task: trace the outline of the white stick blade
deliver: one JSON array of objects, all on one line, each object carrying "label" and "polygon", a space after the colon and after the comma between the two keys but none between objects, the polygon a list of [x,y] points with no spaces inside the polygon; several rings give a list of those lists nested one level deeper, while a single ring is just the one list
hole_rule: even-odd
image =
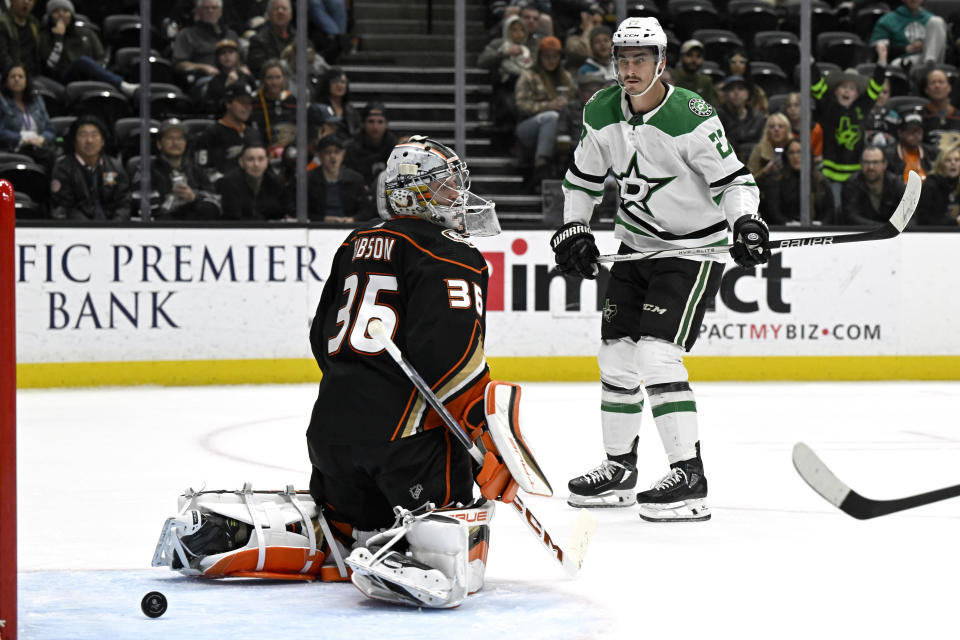
[{"label": "white stick blade", "polygon": [[839,508],[851,490],[847,485],[837,478],[810,447],[802,442],[798,442],[794,446],[792,456],[793,464],[799,474],[815,492],[819,494],[832,504]]},{"label": "white stick blade", "polygon": [[910,171],[902,200],[889,221],[901,232],[905,229],[916,209],[921,192],[922,184],[922,180],[916,172]]},{"label": "white stick blade", "polygon": [[597,526],[597,520],[584,509],[579,509],[578,517],[575,523],[570,542],[566,548],[563,561],[563,567],[571,577],[576,576],[581,568],[591,540]]}]

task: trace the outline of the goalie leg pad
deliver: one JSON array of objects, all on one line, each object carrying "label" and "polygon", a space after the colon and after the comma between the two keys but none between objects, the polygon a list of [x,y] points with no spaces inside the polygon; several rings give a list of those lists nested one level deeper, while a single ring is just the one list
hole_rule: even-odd
[{"label": "goalie leg pad", "polygon": [[472,594],[480,590],[483,585],[490,538],[490,528],[489,524],[492,520],[495,512],[496,501],[480,498],[470,506],[441,509],[435,512],[465,522],[469,528],[468,555],[468,594]]},{"label": "goalie leg pad", "polygon": [[519,385],[498,381],[491,381],[486,387],[484,404],[487,428],[499,453],[512,477],[522,490],[535,495],[552,496],[552,489],[544,473],[536,460],[521,431],[519,413],[521,390]]},{"label": "goalie leg pad", "polygon": [[152,562],[152,566],[167,566],[184,574],[214,578],[235,577],[254,577],[276,579],[313,580],[319,574],[330,547],[324,544],[325,535],[318,535],[314,525],[323,518],[308,492],[296,492],[291,485],[284,491],[253,491],[248,482],[241,491],[218,491],[196,492],[189,489],[179,498],[180,513],[165,522]]},{"label": "goalie leg pad", "polygon": [[369,540],[368,547],[355,548],[346,561],[353,570],[352,581],[359,590],[369,597],[412,606],[436,608],[449,608],[458,606],[468,594],[469,567],[469,528],[463,520],[433,512],[418,516],[398,506],[398,525]]}]

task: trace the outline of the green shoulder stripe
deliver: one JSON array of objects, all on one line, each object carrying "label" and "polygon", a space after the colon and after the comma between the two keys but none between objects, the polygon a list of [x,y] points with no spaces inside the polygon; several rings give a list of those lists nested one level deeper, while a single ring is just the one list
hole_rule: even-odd
[{"label": "green shoulder stripe", "polygon": [[584,118],[586,123],[595,130],[599,130],[605,127],[624,120],[621,108],[621,89],[619,85],[613,85],[597,92],[584,107]]},{"label": "green shoulder stripe", "polygon": [[716,112],[714,108],[695,92],[678,87],[674,87],[673,93],[662,107],[648,120],[646,124],[653,126],[672,137],[677,137],[691,132],[706,120],[716,116]]}]

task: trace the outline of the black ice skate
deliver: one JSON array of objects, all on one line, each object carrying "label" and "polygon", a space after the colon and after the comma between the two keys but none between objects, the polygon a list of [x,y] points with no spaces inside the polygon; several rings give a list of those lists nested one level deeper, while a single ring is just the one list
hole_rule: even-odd
[{"label": "black ice skate", "polygon": [[[588,472],[569,481],[568,486],[569,491],[568,504],[575,507],[601,508],[606,507],[628,507],[635,504],[635,488],[637,480],[636,457],[629,454],[622,456],[610,456],[597,467]],[[628,459],[633,456],[633,463]]]},{"label": "black ice skate", "polygon": [[709,508],[704,501],[707,495],[707,484],[701,460],[697,458],[672,464],[670,471],[664,478],[653,484],[649,490],[636,494],[636,501],[640,506],[640,518],[653,522],[680,521],[702,521],[709,520],[711,516]]}]

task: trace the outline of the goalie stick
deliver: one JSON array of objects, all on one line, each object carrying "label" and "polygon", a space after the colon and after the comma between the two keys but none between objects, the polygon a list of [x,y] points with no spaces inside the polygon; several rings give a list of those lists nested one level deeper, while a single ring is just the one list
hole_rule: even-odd
[{"label": "goalie stick", "polygon": [[792,455],[793,464],[800,476],[813,490],[842,511],[855,518],[865,520],[960,496],[960,484],[895,500],[874,500],[865,497],[853,490],[838,478],[809,446],[803,443],[795,443]]},{"label": "goalie stick", "polygon": [[[597,524],[595,519],[582,508],[572,531],[570,543],[564,548],[560,547],[518,495],[514,499],[511,504],[527,527],[538,539],[541,544],[561,565],[571,577],[575,576],[581,568],[589,543]],[[424,399],[441,417],[447,427],[478,464],[483,464],[483,454],[449,412],[429,386],[406,359],[401,351],[387,334],[381,321],[375,318],[367,324],[367,333],[380,343],[413,383]]]},{"label": "goalie stick", "polygon": [[[922,181],[918,174],[911,170],[902,199],[890,219],[882,225],[868,231],[845,234],[771,240],[763,244],[765,249],[770,250],[814,246],[825,246],[845,243],[881,240],[896,237],[904,230],[914,213],[920,196]],[[726,254],[730,251],[730,244],[687,248],[600,255],[596,262],[614,262],[633,261],[657,258],[681,257]]]}]

